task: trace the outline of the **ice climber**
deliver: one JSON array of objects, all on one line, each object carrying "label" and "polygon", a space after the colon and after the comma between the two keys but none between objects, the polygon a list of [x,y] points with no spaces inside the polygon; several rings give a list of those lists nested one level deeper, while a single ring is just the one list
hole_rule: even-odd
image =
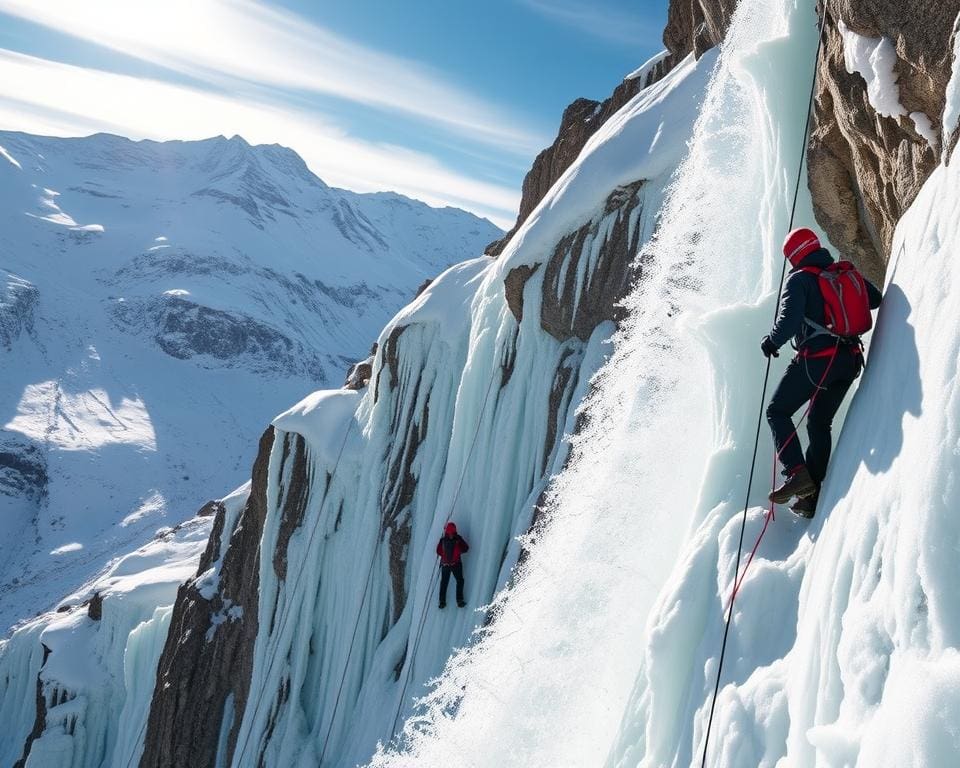
[{"label": "ice climber", "polygon": [[[770,501],[782,504],[797,496],[793,511],[804,517],[813,517],[830,456],[832,422],[846,394],[863,369],[863,349],[859,334],[871,328],[870,310],[879,308],[882,293],[858,273],[849,262],[836,263],[811,229],[801,228],[790,232],[784,243],[783,250],[792,267],[785,285],[777,319],[771,331],[761,342],[761,350],[767,358],[780,356],[777,351],[793,337],[797,354],[788,366],[769,403],[766,413],[786,481],[770,493]],[[812,399],[807,421],[808,447],[804,456],[792,419],[793,415]]]},{"label": "ice climber", "polygon": [[464,597],[464,586],[463,565],[460,557],[469,550],[469,546],[465,539],[457,533],[456,525],[451,521],[446,524],[444,534],[437,543],[436,552],[440,559],[441,575],[439,597],[439,609],[445,608],[447,590],[451,573],[456,581],[456,597],[458,607],[464,607],[466,603]]}]

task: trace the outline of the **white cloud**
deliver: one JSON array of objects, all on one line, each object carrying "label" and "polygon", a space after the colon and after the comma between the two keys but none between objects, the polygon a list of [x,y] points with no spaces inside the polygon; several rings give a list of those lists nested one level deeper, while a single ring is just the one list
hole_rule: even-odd
[{"label": "white cloud", "polygon": [[587,34],[612,42],[630,44],[640,47],[644,46],[651,38],[655,40],[660,35],[658,26],[633,14],[627,14],[600,3],[581,0],[520,0],[524,5],[555,21],[577,29]]},{"label": "white cloud", "polygon": [[314,171],[330,184],[360,191],[393,190],[435,205],[453,205],[484,215],[504,228],[511,227],[520,198],[516,189],[471,178],[448,168],[431,156],[402,147],[358,140],[322,115],[293,108],[286,104],[238,98],[192,87],[74,66],[0,49],[0,124],[2,128],[49,135],[72,136],[107,131],[137,139],[199,139],[220,134],[239,134],[252,143],[280,143],[297,151]]},{"label": "white cloud", "polygon": [[215,84],[243,82],[296,91],[334,96],[380,109],[414,116],[499,149],[529,155],[545,145],[546,138],[500,107],[468,94],[445,82],[439,74],[413,62],[366,48],[289,12],[272,9],[254,0],[43,0],[0,0],[0,11]]}]

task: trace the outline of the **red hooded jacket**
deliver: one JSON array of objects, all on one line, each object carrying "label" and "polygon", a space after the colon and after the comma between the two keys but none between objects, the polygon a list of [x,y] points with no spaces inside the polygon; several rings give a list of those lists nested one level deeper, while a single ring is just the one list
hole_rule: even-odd
[{"label": "red hooded jacket", "polygon": [[469,544],[457,532],[455,524],[449,521],[446,526],[444,536],[440,538],[436,548],[436,552],[443,566],[454,566],[460,563],[461,555],[465,553],[469,550]]}]

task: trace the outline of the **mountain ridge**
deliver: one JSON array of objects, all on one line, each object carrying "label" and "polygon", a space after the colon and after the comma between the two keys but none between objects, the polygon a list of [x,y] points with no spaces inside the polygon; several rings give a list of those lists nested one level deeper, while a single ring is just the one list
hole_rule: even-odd
[{"label": "mountain ridge", "polygon": [[[0,577],[1,620],[8,624],[59,598],[63,585],[46,594],[39,574],[64,569],[63,578],[77,586],[107,564],[110,550],[94,540],[144,542],[156,528],[179,523],[206,499],[204,478],[239,483],[261,423],[320,383],[339,382],[354,362],[365,357],[380,328],[424,282],[452,263],[477,254],[499,231],[493,224],[458,209],[437,209],[402,196],[363,195],[326,186],[292,150],[274,145],[252,146],[240,137],[171,142],[135,141],[109,134],[67,139],[4,131],[0,135],[0,345],[8,359],[0,381],[0,506],[8,510],[2,532],[29,540],[24,552],[11,552]],[[12,600],[14,590],[35,596]],[[190,446],[199,435],[202,451]]]}]

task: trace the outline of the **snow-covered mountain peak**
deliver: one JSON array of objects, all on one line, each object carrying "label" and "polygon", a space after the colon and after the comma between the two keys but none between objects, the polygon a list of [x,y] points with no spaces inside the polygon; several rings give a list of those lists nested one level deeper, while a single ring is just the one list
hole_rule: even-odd
[{"label": "snow-covered mountain peak", "polygon": [[8,357],[0,374],[0,533],[22,543],[0,558],[0,622],[5,627],[43,607],[96,571],[116,549],[135,544],[162,525],[177,523],[205,501],[208,488],[241,483],[252,459],[252,444],[265,422],[322,383],[338,385],[352,363],[365,357],[382,327],[422,283],[456,262],[477,256],[501,232],[490,223],[458,209],[436,209],[412,200],[358,194],[329,187],[292,150],[276,145],[253,146],[240,137],[168,142],[136,141],[108,134],[66,139],[0,131],[0,352]]}]

